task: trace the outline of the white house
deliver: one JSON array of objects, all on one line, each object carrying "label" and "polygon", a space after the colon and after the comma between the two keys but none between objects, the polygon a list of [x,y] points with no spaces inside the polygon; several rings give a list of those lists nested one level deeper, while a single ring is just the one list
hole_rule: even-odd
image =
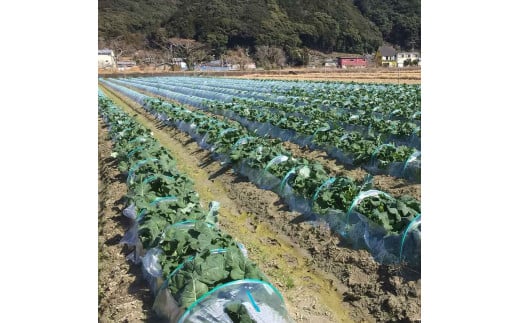
[{"label": "white house", "polygon": [[338,65],[337,66],[337,61],[331,58],[326,58],[324,61],[323,66],[327,68],[330,67],[334,67],[335,69]]},{"label": "white house", "polygon": [[188,68],[186,62],[181,58],[173,58],[172,60],[174,65],[180,66],[181,70],[186,70]]},{"label": "white house", "polygon": [[103,50],[98,50],[98,68],[112,68],[116,67],[116,63],[115,56],[113,51],[109,49],[101,49]]},{"label": "white house", "polygon": [[397,54],[397,61],[398,67],[403,67],[405,66],[405,62],[406,60],[410,60],[410,62],[412,62],[416,60],[418,61],[418,65],[420,65],[420,60],[421,62],[420,55],[418,52],[400,52],[398,53]]}]

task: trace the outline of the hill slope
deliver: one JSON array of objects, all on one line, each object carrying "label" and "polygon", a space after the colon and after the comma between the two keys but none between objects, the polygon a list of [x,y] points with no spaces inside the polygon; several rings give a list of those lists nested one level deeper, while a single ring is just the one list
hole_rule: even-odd
[{"label": "hill slope", "polygon": [[99,37],[106,39],[122,37],[139,48],[146,44],[153,47],[154,42],[150,41],[172,37],[192,38],[211,45],[214,54],[218,55],[228,48],[239,46],[253,48],[260,45],[270,45],[284,48],[289,56],[295,56],[300,49],[305,47],[326,52],[333,51],[359,53],[372,52],[385,41],[395,44],[407,49],[411,47],[420,48],[420,0],[226,0],[99,0]]}]

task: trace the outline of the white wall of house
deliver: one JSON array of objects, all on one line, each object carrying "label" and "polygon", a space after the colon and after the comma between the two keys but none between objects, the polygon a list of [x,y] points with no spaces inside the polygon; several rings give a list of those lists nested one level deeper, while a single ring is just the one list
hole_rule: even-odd
[{"label": "white wall of house", "polygon": [[397,54],[397,59],[398,67],[404,67],[404,61],[408,59],[409,59],[412,61],[418,59],[419,61],[419,66],[420,64],[420,57],[419,53],[415,52],[401,52]]},{"label": "white wall of house", "polygon": [[115,57],[112,50],[111,54],[98,54],[98,68],[108,68],[115,67],[116,65]]}]

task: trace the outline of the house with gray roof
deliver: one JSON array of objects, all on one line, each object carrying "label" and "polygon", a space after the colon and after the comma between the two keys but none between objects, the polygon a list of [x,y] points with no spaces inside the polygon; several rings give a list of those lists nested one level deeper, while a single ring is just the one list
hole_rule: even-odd
[{"label": "house with gray roof", "polygon": [[378,66],[387,67],[397,67],[397,52],[393,47],[389,46],[381,46],[376,53],[376,62]]}]

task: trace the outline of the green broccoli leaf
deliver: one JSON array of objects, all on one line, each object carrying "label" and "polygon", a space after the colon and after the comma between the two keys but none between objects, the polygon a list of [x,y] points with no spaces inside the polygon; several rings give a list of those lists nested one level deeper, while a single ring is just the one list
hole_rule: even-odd
[{"label": "green broccoli leaf", "polygon": [[180,291],[180,295],[181,295],[179,300],[182,307],[187,307],[190,305],[203,295],[208,292],[208,286],[198,280],[193,276],[188,280],[184,288]]},{"label": "green broccoli leaf", "polygon": [[229,316],[233,323],[255,323],[257,322],[250,317],[247,309],[243,304],[239,303],[230,303],[225,306],[224,312]]}]

